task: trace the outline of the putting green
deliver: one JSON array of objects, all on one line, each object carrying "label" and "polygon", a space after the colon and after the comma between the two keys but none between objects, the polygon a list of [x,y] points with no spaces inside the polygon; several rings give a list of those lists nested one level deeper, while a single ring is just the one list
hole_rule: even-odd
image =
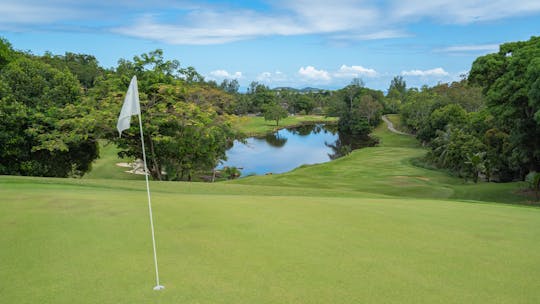
[{"label": "putting green", "polygon": [[[161,281],[167,288],[162,292],[153,291],[154,275],[144,183],[130,181],[124,189],[104,181],[87,184],[48,179],[33,183],[24,178],[1,177],[0,223],[1,271],[4,280],[0,288],[5,303],[359,303],[537,303],[540,299],[537,262],[540,258],[540,212],[538,208],[487,203],[482,204],[432,199],[394,199],[371,197],[344,197],[289,195],[259,195],[265,187],[238,186],[224,194],[208,193],[208,185],[178,184],[155,185],[153,197]],[[280,187],[271,187],[279,194]]]}]

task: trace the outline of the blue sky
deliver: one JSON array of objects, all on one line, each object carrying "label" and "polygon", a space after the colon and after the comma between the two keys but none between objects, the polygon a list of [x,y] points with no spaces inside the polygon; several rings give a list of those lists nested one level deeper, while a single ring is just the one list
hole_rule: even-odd
[{"label": "blue sky", "polygon": [[258,81],[271,87],[290,86],[299,88],[309,86],[334,89],[348,84],[352,78],[361,78],[368,87],[385,90],[394,75],[403,75],[409,87],[458,80],[460,74],[467,72],[476,57],[496,51],[501,43],[528,39],[540,35],[540,0],[429,0],[387,0],[383,1],[347,0],[204,1],[122,0],[115,1],[29,0],[0,0],[0,35],[9,40],[15,48],[41,54],[47,51],[60,55],[67,51],[94,55],[104,67],[113,67],[120,58],[130,59],[134,56],[159,48],[163,49],[167,58],[179,60],[183,66],[193,66],[208,79],[219,81],[236,78],[244,88],[252,81]]}]

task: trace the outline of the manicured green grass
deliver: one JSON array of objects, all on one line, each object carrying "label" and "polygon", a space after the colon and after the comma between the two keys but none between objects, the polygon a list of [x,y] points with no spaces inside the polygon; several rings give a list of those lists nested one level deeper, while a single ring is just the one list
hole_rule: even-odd
[{"label": "manicured green grass", "polygon": [[327,117],[315,115],[297,115],[295,116],[290,116],[284,119],[279,121],[279,126],[276,126],[275,121],[265,121],[264,117],[247,116],[239,117],[234,127],[245,134],[249,136],[258,135],[264,135],[265,133],[277,131],[278,129],[289,126],[294,126],[306,123],[324,122],[328,123],[329,122],[333,123],[337,122],[337,117]]},{"label": "manicured green grass", "polygon": [[143,180],[145,176],[126,173],[125,171],[129,170],[129,168],[120,167],[115,164],[122,162],[132,162],[132,159],[120,159],[117,154],[119,150],[113,143],[108,143],[105,141],[100,141],[100,158],[93,163],[92,170],[88,173],[83,176],[83,178],[88,179],[117,179],[124,180],[128,179]]},{"label": "manicured green grass", "polygon": [[[104,171],[89,179],[64,179],[0,176],[0,303],[540,303],[540,266],[540,207],[494,203],[523,202],[524,198],[513,193],[521,184],[468,183],[440,172],[413,166],[410,160],[426,153],[411,136],[391,134],[382,125],[374,133],[381,141],[379,146],[356,151],[348,156],[330,163],[303,167],[286,174],[248,178],[222,183],[151,182],[152,196],[161,280],[166,289],[160,292],[151,290],[155,284],[145,186],[144,181],[119,179],[117,173]],[[109,146],[102,160],[114,160],[115,151]]]},{"label": "manicured green grass", "polygon": [[[0,292],[4,303],[491,303],[537,303],[540,299],[537,262],[540,258],[540,208],[493,204],[473,204],[453,201],[379,198],[362,195],[355,197],[325,197],[312,194],[284,195],[288,188],[273,187],[277,196],[261,193],[261,187],[220,184],[152,183],[155,220],[161,280],[166,289],[160,292],[151,290],[154,284],[152,255],[143,181],[131,181],[34,179],[0,176],[0,252],[2,281]],[[214,187],[232,189],[222,192],[208,190]]]}]

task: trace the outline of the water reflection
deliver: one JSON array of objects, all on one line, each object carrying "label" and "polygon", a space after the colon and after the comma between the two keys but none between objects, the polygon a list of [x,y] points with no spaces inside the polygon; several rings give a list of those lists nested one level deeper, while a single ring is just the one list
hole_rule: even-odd
[{"label": "water reflection", "polygon": [[355,137],[348,135],[338,133],[338,138],[335,142],[331,143],[325,143],[326,146],[332,149],[332,153],[328,154],[329,158],[332,160],[342,157],[348,154],[354,150],[359,149],[365,147],[374,146],[378,142],[372,138],[368,136],[360,137]]},{"label": "water reflection", "polygon": [[281,173],[289,171],[304,164],[313,164],[326,162],[346,154],[350,150],[358,148],[361,144],[357,143],[357,139],[352,139],[338,134],[336,126],[315,125],[305,125],[298,128],[284,129],[260,138],[250,137],[243,142],[235,141],[233,147],[227,151],[227,160],[219,167],[233,166],[241,169],[242,176],[253,175],[261,175],[271,173]]},{"label": "water reflection", "polygon": [[302,125],[302,126],[286,129],[293,134],[300,136],[307,136],[311,134],[319,134],[323,127],[322,125]]},{"label": "water reflection", "polygon": [[286,144],[288,139],[282,134],[276,133],[268,133],[264,138],[269,145],[273,147],[278,147],[276,148],[282,147]]}]

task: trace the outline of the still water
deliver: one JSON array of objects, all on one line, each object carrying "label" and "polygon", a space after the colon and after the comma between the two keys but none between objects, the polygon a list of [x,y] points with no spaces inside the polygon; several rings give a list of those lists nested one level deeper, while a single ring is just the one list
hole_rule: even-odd
[{"label": "still water", "polygon": [[255,175],[262,175],[270,173],[281,173],[290,171],[304,164],[314,164],[327,162],[340,156],[341,148],[344,139],[339,136],[335,126],[318,125],[308,125],[296,128],[288,129],[283,129],[275,133],[266,135],[265,137],[251,137],[247,139],[245,143],[235,141],[233,147],[226,152],[227,160],[218,167],[233,166],[238,168],[242,171],[242,176]]}]

